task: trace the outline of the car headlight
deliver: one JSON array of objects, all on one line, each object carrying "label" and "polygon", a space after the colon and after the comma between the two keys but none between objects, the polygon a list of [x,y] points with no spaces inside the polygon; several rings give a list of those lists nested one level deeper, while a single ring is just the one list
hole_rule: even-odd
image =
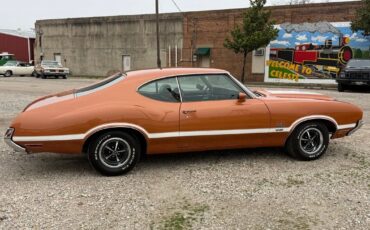
[{"label": "car headlight", "polygon": [[345,78],[346,75],[344,71],[340,73],[340,78]]},{"label": "car headlight", "polygon": [[4,139],[11,139],[13,135],[14,131],[14,128],[8,128],[4,136]]}]

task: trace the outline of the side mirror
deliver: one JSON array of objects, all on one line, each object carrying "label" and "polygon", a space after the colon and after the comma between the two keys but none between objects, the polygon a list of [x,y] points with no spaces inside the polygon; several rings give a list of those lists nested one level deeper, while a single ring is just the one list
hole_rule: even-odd
[{"label": "side mirror", "polygon": [[247,97],[248,96],[244,93],[242,93],[240,92],[238,96],[238,102],[245,102]]}]

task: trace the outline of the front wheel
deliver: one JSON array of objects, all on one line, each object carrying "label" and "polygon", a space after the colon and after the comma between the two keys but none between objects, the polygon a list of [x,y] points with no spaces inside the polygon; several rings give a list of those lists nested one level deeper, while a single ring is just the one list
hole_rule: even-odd
[{"label": "front wheel", "polygon": [[293,131],[288,140],[286,145],[286,149],[289,155],[295,158],[302,160],[307,160],[305,161],[314,160],[320,158],[326,151],[328,147],[329,141],[329,132],[326,126],[319,122],[308,122],[299,126]]},{"label": "front wheel", "polygon": [[9,70],[5,72],[4,76],[7,77],[11,77],[13,75],[11,71],[10,72]]},{"label": "front wheel", "polygon": [[108,176],[116,176],[124,174],[132,170],[140,159],[141,151],[141,147],[139,141],[133,136],[124,132],[116,131],[112,131],[103,134],[99,136],[90,144],[88,152],[88,157],[89,161],[94,168],[95,169],[102,174]]}]

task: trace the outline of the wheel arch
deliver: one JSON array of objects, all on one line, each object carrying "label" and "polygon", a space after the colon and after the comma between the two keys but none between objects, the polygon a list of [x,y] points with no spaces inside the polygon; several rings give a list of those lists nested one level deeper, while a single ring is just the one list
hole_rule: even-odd
[{"label": "wheel arch", "polygon": [[305,117],[298,120],[294,122],[291,126],[289,130],[289,133],[285,141],[285,145],[289,139],[291,135],[294,131],[295,129],[304,124],[310,122],[319,122],[324,124],[328,129],[329,133],[335,133],[338,129],[338,124],[334,118],[327,116],[308,116],[310,117]]},{"label": "wheel arch", "polygon": [[139,141],[142,148],[142,154],[144,155],[146,154],[147,146],[147,138],[146,134],[139,130],[132,127],[105,127],[107,128],[102,128],[95,131],[89,133],[87,137],[85,138],[82,150],[83,153],[87,153],[88,151],[89,146],[94,139],[103,134],[112,131],[119,131],[131,134],[132,135]]}]

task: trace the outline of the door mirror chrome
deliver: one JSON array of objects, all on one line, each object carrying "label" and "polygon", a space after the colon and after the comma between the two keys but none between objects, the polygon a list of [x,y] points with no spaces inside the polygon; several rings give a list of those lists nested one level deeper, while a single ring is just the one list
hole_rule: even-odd
[{"label": "door mirror chrome", "polygon": [[238,101],[241,102],[245,102],[247,97],[248,96],[244,93],[242,93],[240,92],[238,96]]}]

